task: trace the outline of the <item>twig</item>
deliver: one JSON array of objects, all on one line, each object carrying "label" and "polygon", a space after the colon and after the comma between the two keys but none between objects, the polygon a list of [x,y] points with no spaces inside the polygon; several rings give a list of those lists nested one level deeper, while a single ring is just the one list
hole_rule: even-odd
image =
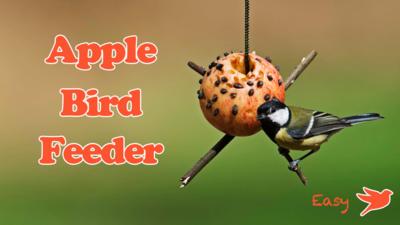
[{"label": "twig", "polygon": [[196,164],[195,164],[193,168],[186,173],[181,179],[181,183],[180,187],[182,188],[186,186],[197,174],[197,173],[201,171],[203,167],[204,167],[228,144],[233,140],[234,136],[233,136],[226,134],[205,154]]},{"label": "twig", "polygon": [[285,90],[287,90],[296,80],[300,75],[308,66],[313,60],[317,55],[317,51],[313,50],[305,57],[304,57],[298,65],[290,75],[287,79],[285,83]]},{"label": "twig", "polygon": [[[182,188],[189,184],[192,179],[216,156],[219,152],[223,150],[225,146],[231,142],[235,137],[230,135],[225,134],[190,170],[180,179],[181,183],[180,187]],[[285,90],[287,90],[301,74],[310,63],[314,59],[317,54],[314,50],[302,59],[300,63],[291,74],[288,78],[285,84]],[[198,69],[199,68],[203,68],[191,62],[187,63],[192,69],[201,74]],[[301,174],[298,174],[300,178],[300,176],[305,177]]]},{"label": "twig", "polygon": [[307,185],[307,178],[305,177],[300,169],[301,168],[297,168],[295,171],[301,181],[304,185]]},{"label": "twig", "polygon": [[204,76],[206,72],[206,71],[203,67],[199,66],[193,62],[191,61],[190,60],[187,64],[188,66],[196,72],[200,74],[202,76]]}]

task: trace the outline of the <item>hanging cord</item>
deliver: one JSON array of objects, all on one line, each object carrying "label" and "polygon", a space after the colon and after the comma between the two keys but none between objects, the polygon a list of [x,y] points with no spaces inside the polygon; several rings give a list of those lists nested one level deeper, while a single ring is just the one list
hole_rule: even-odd
[{"label": "hanging cord", "polygon": [[245,22],[244,26],[245,38],[245,48],[244,53],[245,51],[244,59],[246,75],[250,70],[250,66],[249,51],[249,23],[250,5],[249,1],[251,0],[245,0]]}]

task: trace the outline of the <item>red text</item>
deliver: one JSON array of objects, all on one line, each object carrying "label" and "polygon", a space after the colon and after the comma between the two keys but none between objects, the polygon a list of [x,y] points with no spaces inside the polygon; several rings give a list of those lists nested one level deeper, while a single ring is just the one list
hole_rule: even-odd
[{"label": "red text", "polygon": [[137,117],[143,115],[141,104],[141,89],[136,89],[130,90],[127,95],[121,97],[115,96],[106,96],[98,97],[98,90],[93,88],[86,90],[78,88],[63,88],[59,90],[62,97],[62,107],[60,113],[60,117],[80,117],[84,116],[91,117],[112,117],[114,114],[112,107],[123,117]]},{"label": "red text", "polygon": [[146,64],[153,64],[157,59],[158,49],[156,45],[150,42],[138,43],[138,39],[136,35],[125,37],[123,40],[124,43],[119,42],[99,44],[95,42],[86,42],[75,45],[76,55],[68,39],[63,35],[59,34],[54,39],[54,43],[48,56],[44,60],[46,64],[55,64],[59,62],[66,64],[74,64],[77,69],[86,71],[91,70],[93,64],[99,63],[100,68],[107,71],[113,71],[116,67],[116,65],[121,63],[130,64],[135,64],[139,63]]},{"label": "red text", "polygon": [[137,165],[141,164],[148,165],[154,165],[158,164],[158,160],[155,156],[164,153],[164,146],[160,143],[155,144],[153,143],[143,145],[136,143],[125,145],[125,138],[121,136],[113,138],[110,143],[108,143],[102,146],[95,143],[90,143],[84,146],[76,143],[66,143],[66,138],[63,136],[40,136],[39,140],[41,144],[41,156],[38,162],[41,165],[53,165],[57,163],[57,158],[62,158],[64,162],[70,165],[77,165],[83,163],[90,165],[95,165],[102,163],[109,165],[121,165],[127,163],[133,165]]},{"label": "red text", "polygon": [[327,197],[325,197],[321,194],[314,194],[312,197],[312,206],[317,207],[337,207],[342,206],[342,205],[346,207],[341,211],[341,214],[345,214],[348,212],[349,208],[349,200],[338,197],[336,197],[332,200],[331,198]]}]

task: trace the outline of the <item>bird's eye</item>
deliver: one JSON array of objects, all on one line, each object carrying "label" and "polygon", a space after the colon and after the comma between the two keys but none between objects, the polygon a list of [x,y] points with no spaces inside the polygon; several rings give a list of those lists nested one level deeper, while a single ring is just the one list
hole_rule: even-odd
[{"label": "bird's eye", "polygon": [[270,113],[274,113],[276,111],[273,107],[270,111]]}]

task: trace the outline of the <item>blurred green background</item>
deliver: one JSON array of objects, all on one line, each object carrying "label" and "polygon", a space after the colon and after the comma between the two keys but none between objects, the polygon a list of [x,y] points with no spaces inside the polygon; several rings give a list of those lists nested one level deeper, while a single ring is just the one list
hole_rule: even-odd
[{"label": "blurred green background", "polygon": [[[259,54],[272,56],[273,63],[281,65],[281,73],[285,78],[304,55],[315,48],[320,54],[298,81],[287,93],[287,103],[329,112],[342,116],[368,112],[378,112],[385,116],[384,120],[363,124],[341,132],[324,145],[320,152],[303,162],[302,167],[309,180],[309,186],[303,187],[297,177],[287,169],[287,164],[263,133],[244,138],[236,138],[186,189],[178,189],[179,178],[223,135],[203,119],[196,97],[199,76],[186,66],[188,59],[205,66],[219,54],[229,50],[241,50],[243,46],[243,0],[168,1],[16,1],[1,1],[0,14],[0,57],[2,79],[0,91],[2,106],[0,121],[2,142],[0,170],[0,224],[86,224],[150,224],[349,224],[395,224],[399,210],[399,149],[398,132],[400,108],[399,98],[400,44],[399,14],[400,2],[395,0],[361,0],[251,1],[251,48]],[[158,166],[69,166],[62,162],[54,166],[39,166],[40,146],[38,135],[65,135],[68,141],[83,144],[90,142],[107,143],[113,136],[124,135],[128,143],[162,142],[166,148]],[[90,72],[77,71],[72,65],[45,65],[42,60],[49,54],[55,34],[65,34],[73,44],[88,41],[104,42],[121,40],[128,35],[137,34],[140,41],[151,41],[159,46],[158,61],[152,65],[118,65],[114,72],[102,72],[97,66]],[[133,88],[142,88],[144,116],[139,118],[62,118],[58,116],[61,100],[58,90],[65,87],[98,88],[101,95],[112,94],[123,95]],[[390,206],[384,210],[372,212],[362,219],[358,214],[366,206],[354,196],[361,191],[362,185],[376,189],[391,188],[395,193]],[[311,206],[311,196],[317,192],[332,198],[338,196],[351,200],[348,214],[340,215],[341,208],[316,208]]]}]

